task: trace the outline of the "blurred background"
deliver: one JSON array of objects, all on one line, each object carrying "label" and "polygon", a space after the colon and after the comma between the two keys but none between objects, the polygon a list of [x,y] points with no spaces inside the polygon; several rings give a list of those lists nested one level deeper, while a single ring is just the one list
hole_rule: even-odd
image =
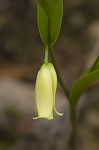
[{"label": "blurred background", "polygon": [[[37,6],[35,0],[0,0],[0,150],[63,150],[67,149],[69,150],[68,143],[71,131],[71,125],[69,117],[69,107],[68,103],[60,86],[58,85],[57,95],[56,98],[57,108],[60,112],[64,112],[64,115],[61,117],[55,115],[55,120],[49,121],[42,119],[36,120],[32,120],[32,117],[35,116],[34,109],[34,86],[37,73],[40,67],[43,63],[44,55],[44,46],[40,38],[37,25],[37,21],[36,17],[37,11]],[[62,76],[62,78],[68,91],[70,91],[72,85],[75,80],[79,78],[84,71],[91,66],[94,61],[99,54],[99,0],[64,0],[64,13],[62,25],[59,37],[54,47],[55,49],[55,53],[56,61]],[[81,98],[77,108],[78,118],[78,129],[76,141],[76,150],[99,150],[99,82],[95,82],[97,83],[91,85],[83,95]]]}]

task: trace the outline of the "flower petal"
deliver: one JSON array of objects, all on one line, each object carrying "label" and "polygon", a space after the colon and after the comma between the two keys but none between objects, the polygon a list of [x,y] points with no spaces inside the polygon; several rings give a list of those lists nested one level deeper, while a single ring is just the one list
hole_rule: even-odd
[{"label": "flower petal", "polygon": [[54,110],[56,113],[57,114],[60,116],[61,116],[65,113],[59,113],[56,109],[55,104],[54,106]]},{"label": "flower petal", "polygon": [[53,65],[50,63],[48,65],[49,69],[50,68],[53,78],[53,86],[54,96],[55,96],[57,85],[57,75]]},{"label": "flower petal", "polygon": [[55,70],[52,64],[50,63],[49,62],[49,66],[51,70],[53,78],[53,90],[54,94],[53,92],[54,98],[54,111],[60,116],[61,116],[65,113],[60,113],[56,110],[55,103],[55,97],[57,85],[57,75]]},{"label": "flower petal", "polygon": [[38,114],[39,118],[44,117],[42,118],[46,117],[45,118],[49,117],[52,111],[54,103],[53,97],[52,86],[52,78],[51,71],[45,66],[47,65],[43,65],[37,76],[37,80],[35,90],[35,95],[37,104]]}]

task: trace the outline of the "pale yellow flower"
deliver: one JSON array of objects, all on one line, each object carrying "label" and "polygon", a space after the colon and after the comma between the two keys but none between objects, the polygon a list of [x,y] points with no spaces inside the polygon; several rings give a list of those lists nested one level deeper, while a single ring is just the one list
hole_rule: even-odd
[{"label": "pale yellow flower", "polygon": [[52,64],[50,63],[47,64],[43,64],[39,72],[38,73],[36,82],[35,91],[35,100],[36,108],[38,116],[36,118],[32,118],[34,119],[43,118],[50,119],[48,120],[53,119],[53,115],[54,111],[59,115],[64,115],[62,114],[57,112],[56,108],[55,107],[55,97],[57,85],[57,77],[56,72]]}]

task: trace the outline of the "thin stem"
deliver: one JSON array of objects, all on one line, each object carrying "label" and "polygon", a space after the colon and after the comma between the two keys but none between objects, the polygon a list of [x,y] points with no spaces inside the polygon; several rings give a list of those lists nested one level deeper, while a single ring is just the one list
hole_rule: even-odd
[{"label": "thin stem", "polygon": [[50,43],[51,43],[50,35],[51,29],[51,19],[52,18],[48,17],[48,44],[49,42],[48,46],[48,50],[50,54],[51,59],[54,66],[57,74],[58,80],[61,86],[62,87],[65,94],[69,101],[69,95],[65,87],[64,83],[62,79],[59,71],[56,63],[53,51],[52,47]]},{"label": "thin stem", "polygon": [[44,59],[45,63],[48,63],[48,52],[49,52],[51,60],[55,68],[57,74],[58,80],[65,94],[65,95],[69,102],[70,106],[70,112],[72,127],[72,133],[70,139],[70,143],[69,143],[72,149],[73,150],[75,149],[75,145],[74,141],[75,143],[76,128],[76,108],[71,106],[69,99],[70,99],[69,96],[69,94],[65,87],[64,83],[61,77],[61,75],[59,71],[55,60],[53,47],[52,47],[51,43],[51,39],[50,34],[51,36],[50,32],[51,34],[51,19],[52,18],[48,17],[48,43],[45,53],[45,61]]},{"label": "thin stem", "polygon": [[46,46],[45,49],[45,54],[44,63],[47,64],[48,64],[48,46]]},{"label": "thin stem", "polygon": [[75,107],[70,106],[70,114],[72,127],[72,131],[69,143],[69,147],[70,146],[72,150],[75,150],[75,141],[76,137],[75,139],[76,135],[76,123],[77,125],[76,118],[76,107],[74,106]]},{"label": "thin stem", "polygon": [[72,127],[72,131],[71,136],[69,142],[69,146],[70,146],[72,150],[75,150],[75,141],[76,133],[76,129],[77,125],[76,127],[77,122],[75,121],[77,121],[76,118],[76,106],[71,106],[69,99],[69,95],[65,87],[64,83],[62,79],[59,71],[57,67],[55,59],[53,50],[51,45],[48,45],[48,49],[50,54],[51,60],[55,68],[57,74],[58,80],[65,94],[68,99],[70,106],[70,116]]},{"label": "thin stem", "polygon": [[62,79],[59,71],[55,60],[53,49],[51,45],[49,43],[48,48],[50,55],[51,60],[55,68],[57,74],[58,80],[65,94],[69,101],[69,95],[65,87],[64,83]]}]

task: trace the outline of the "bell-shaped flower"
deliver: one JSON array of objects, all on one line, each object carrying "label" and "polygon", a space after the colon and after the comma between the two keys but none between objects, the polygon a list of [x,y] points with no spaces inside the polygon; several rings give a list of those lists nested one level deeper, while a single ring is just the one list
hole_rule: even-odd
[{"label": "bell-shaped flower", "polygon": [[35,91],[35,101],[36,109],[38,116],[36,118],[32,118],[34,119],[43,118],[50,119],[48,120],[53,119],[53,115],[54,111],[59,115],[64,115],[62,114],[57,112],[56,108],[55,107],[55,97],[57,85],[57,77],[56,72],[52,64],[50,63],[47,64],[43,64],[39,72],[38,73],[36,82]]}]

